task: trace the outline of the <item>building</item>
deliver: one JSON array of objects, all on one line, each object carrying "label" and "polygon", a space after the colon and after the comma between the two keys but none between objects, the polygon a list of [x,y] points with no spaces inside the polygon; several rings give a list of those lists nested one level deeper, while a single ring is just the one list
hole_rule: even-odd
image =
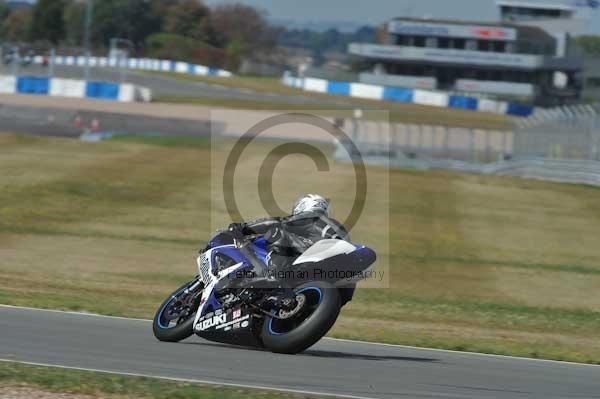
[{"label": "building", "polygon": [[580,51],[569,43],[569,35],[586,32],[589,12],[582,12],[577,5],[529,3],[529,2],[501,0],[497,2],[500,17],[497,23],[469,22],[433,19],[395,18],[384,24],[380,42],[375,44],[351,43],[348,51],[366,67],[358,79],[363,83],[414,88],[436,89],[482,95],[515,98],[528,98],[540,105],[553,105],[574,102],[581,98],[583,59]]},{"label": "building", "polygon": [[557,39],[557,55],[562,56],[566,55],[568,51],[568,40],[570,36],[575,36],[585,34],[589,31],[592,10],[598,7],[599,3],[594,0],[581,0],[569,3],[546,3],[527,2],[511,0],[496,0],[500,15],[501,21],[530,26],[539,27]]}]

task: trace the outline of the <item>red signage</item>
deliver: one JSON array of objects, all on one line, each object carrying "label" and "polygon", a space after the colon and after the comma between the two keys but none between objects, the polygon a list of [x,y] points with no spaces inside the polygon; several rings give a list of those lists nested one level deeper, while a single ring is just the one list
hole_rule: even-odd
[{"label": "red signage", "polygon": [[505,39],[507,36],[506,31],[504,30],[489,28],[476,28],[478,29],[473,29],[472,32],[475,36],[483,38],[495,39]]}]

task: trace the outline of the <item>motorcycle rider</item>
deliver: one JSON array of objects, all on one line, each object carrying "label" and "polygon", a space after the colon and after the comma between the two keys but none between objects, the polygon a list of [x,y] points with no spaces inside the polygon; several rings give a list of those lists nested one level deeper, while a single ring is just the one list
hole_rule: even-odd
[{"label": "motorcycle rider", "polygon": [[[308,194],[300,197],[295,203],[290,216],[265,218],[239,224],[230,225],[229,231],[236,231],[246,236],[255,235],[263,235],[268,244],[269,253],[267,268],[279,271],[284,271],[292,267],[295,260],[305,251],[317,242],[324,239],[338,239],[350,241],[348,233],[341,223],[330,217],[330,201],[319,194]],[[349,302],[353,296],[356,284],[350,283],[345,287],[340,289],[342,296],[342,304]]]}]

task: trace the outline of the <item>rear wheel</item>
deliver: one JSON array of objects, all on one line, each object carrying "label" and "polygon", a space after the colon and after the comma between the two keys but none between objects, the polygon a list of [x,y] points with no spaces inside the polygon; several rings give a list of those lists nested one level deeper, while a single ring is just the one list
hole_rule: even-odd
[{"label": "rear wheel", "polygon": [[202,292],[202,284],[197,279],[191,282],[184,284],[165,300],[158,310],[153,321],[153,333],[158,340],[165,342],[178,342],[187,338],[193,334],[193,324],[196,312],[199,306],[200,297]]},{"label": "rear wheel", "polygon": [[276,317],[266,317],[261,332],[261,338],[265,347],[273,352],[291,354],[298,353],[313,345],[325,335],[337,320],[341,305],[339,290],[328,283],[317,281],[304,284],[294,289],[298,305],[296,309],[286,312],[280,311]]}]

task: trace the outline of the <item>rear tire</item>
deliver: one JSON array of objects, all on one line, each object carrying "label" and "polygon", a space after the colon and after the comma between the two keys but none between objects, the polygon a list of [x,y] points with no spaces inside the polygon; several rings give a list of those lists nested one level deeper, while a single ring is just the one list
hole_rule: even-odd
[{"label": "rear tire", "polygon": [[164,324],[164,316],[163,314],[174,299],[173,298],[180,294],[184,290],[192,283],[186,283],[170,295],[161,305],[158,309],[153,321],[153,331],[154,335],[159,341],[166,342],[179,342],[193,335],[193,324],[196,312],[197,309],[194,309],[193,313],[187,316],[187,318],[176,325],[172,326],[168,326]]},{"label": "rear tire", "polygon": [[261,338],[263,343],[266,348],[276,353],[295,354],[303,351],[318,342],[331,328],[337,319],[341,306],[339,290],[328,283],[319,281],[302,284],[293,290],[297,293],[301,293],[314,298],[318,295],[319,299],[314,311],[292,329],[288,331],[281,327],[282,322],[272,317],[266,317],[261,332]]}]

